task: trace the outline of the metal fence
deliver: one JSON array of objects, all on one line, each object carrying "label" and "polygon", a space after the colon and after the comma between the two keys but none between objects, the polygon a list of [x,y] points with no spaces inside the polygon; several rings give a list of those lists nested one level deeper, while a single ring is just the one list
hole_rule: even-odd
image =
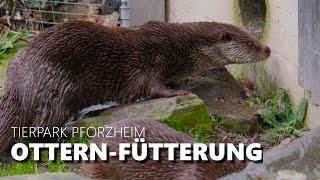
[{"label": "metal fence", "polygon": [[[119,25],[119,8],[121,4],[121,0],[20,0],[19,4],[12,12],[10,16],[12,28],[16,29],[18,28],[22,28],[32,32],[38,32],[43,30],[48,27],[64,22],[72,20],[85,20],[95,22],[107,26],[115,26]],[[5,13],[1,12],[3,17]]]}]

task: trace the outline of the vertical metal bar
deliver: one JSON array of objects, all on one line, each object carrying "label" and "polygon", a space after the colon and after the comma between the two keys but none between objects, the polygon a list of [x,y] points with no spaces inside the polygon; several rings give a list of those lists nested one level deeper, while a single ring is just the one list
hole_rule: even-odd
[{"label": "vertical metal bar", "polygon": [[131,0],[123,0],[121,1],[120,12],[120,23],[121,27],[130,27],[131,25]]},{"label": "vertical metal bar", "polygon": [[[40,16],[40,23],[38,31],[43,31],[44,29],[43,23],[42,12],[40,10],[40,6],[38,6],[38,12]],[[40,28],[40,26],[41,26],[41,27]]]},{"label": "vertical metal bar", "polygon": [[55,12],[54,7],[54,2],[51,3],[51,8],[52,12],[51,13],[53,18],[53,22],[56,23],[55,17],[55,13],[53,12]]},{"label": "vertical metal bar", "polygon": [[[65,16],[64,17],[63,21],[65,21],[69,19],[68,13],[66,13],[67,11],[67,5],[66,4],[68,3],[64,3]],[[68,0],[64,0],[65,2]]]}]

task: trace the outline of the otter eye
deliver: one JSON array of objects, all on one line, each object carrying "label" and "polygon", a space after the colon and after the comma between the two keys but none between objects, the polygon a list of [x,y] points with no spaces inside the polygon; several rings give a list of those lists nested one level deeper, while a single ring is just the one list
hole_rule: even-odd
[{"label": "otter eye", "polygon": [[253,45],[253,43],[252,42],[248,42],[248,46],[252,47]]},{"label": "otter eye", "polygon": [[228,42],[232,41],[232,38],[230,34],[225,34],[221,37],[221,41],[226,42]]}]

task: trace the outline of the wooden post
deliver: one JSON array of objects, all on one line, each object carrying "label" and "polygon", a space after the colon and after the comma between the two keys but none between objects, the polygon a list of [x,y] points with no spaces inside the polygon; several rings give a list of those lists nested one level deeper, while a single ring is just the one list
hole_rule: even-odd
[{"label": "wooden post", "polygon": [[299,0],[298,8],[299,10],[299,72],[299,84],[307,90],[311,92],[311,102],[316,105],[320,105],[320,0]]}]

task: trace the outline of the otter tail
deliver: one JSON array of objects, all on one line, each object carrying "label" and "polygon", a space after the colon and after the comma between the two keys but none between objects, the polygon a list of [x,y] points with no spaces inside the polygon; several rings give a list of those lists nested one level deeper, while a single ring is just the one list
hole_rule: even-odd
[{"label": "otter tail", "polygon": [[0,153],[7,151],[12,144],[14,140],[14,132],[12,127],[20,127],[22,126],[22,122],[20,118],[21,114],[20,113],[20,104],[18,100],[17,95],[14,95],[14,93],[9,93],[11,94],[5,94],[0,103]]}]

